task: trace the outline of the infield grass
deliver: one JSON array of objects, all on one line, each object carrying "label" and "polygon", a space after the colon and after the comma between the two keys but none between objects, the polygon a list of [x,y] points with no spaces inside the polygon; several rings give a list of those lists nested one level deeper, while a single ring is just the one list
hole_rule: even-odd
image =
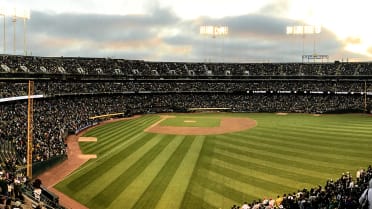
[{"label": "infield grass", "polygon": [[198,116],[193,117],[180,115],[179,116],[172,118],[167,118],[160,123],[159,125],[164,126],[170,126],[189,127],[219,127],[220,125],[220,118],[208,117],[196,117]]},{"label": "infield grass", "polygon": [[245,131],[219,135],[197,136],[167,135],[142,132],[144,129],[160,120],[158,115],[145,115],[136,119],[117,122],[94,128],[84,135],[98,137],[98,142],[89,142],[79,143],[85,154],[97,154],[97,159],[92,159],[63,181],[56,185],[56,188],[92,209],[115,208],[154,208],[159,209],[168,208],[197,209],[201,208],[210,209],[215,208],[229,209],[232,205],[265,197],[272,197],[295,192],[299,189],[315,187],[319,184],[324,185],[328,178],[338,179],[342,173],[349,171],[354,176],[357,169],[364,168],[371,164],[372,154],[372,117],[367,115],[350,114],[340,115],[322,115],[318,117],[306,114],[290,114],[286,115],[266,114],[207,114],[175,114],[180,121],[202,119],[205,124],[210,119],[217,122],[219,117],[248,117],[257,120],[257,126]]}]

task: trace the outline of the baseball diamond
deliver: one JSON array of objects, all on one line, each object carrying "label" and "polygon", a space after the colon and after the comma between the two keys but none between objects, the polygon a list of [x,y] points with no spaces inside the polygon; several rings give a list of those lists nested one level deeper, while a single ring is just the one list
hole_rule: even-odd
[{"label": "baseball diamond", "polygon": [[[146,115],[129,120],[115,122],[90,129],[82,135],[86,137],[97,137],[97,142],[79,142],[84,154],[97,154],[97,158],[91,160],[54,187],[90,208],[116,208],[120,205],[125,205],[125,208],[197,208],[227,208],[232,205],[265,197],[276,197],[277,195],[295,191],[299,188],[311,188],[323,183],[328,179],[336,179],[342,172],[355,170],[368,164],[372,155],[369,150],[372,144],[369,138],[372,131],[370,116],[357,114],[337,115],[323,115],[319,117],[309,114],[275,114],[209,113],[201,114]],[[237,119],[237,121],[253,121],[254,127],[222,134],[208,135],[184,134],[175,132],[156,134],[145,130],[166,118],[178,118],[182,122],[185,118],[222,119]],[[168,129],[174,128],[178,130],[179,124]]]}]

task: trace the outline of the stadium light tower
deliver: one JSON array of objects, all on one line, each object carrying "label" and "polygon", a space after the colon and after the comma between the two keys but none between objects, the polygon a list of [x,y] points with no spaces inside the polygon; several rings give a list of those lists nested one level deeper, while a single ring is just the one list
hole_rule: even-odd
[{"label": "stadium light tower", "polygon": [[14,8],[14,13],[12,14],[13,18],[14,34],[13,47],[13,51],[14,55],[16,52],[16,22],[17,18],[19,18],[23,19],[23,35],[24,41],[23,39],[24,45],[24,55],[27,55],[26,48],[26,20],[30,19],[30,10],[26,9],[18,9]]},{"label": "stadium light tower", "polygon": [[[321,26],[319,25],[300,25],[296,26],[287,26],[286,29],[286,34],[289,35],[301,35],[302,37],[302,57],[304,54],[304,43],[305,35],[312,35],[319,34],[321,31]],[[315,38],[314,39],[313,49],[313,53],[314,57],[316,55]]]},{"label": "stadium light tower", "polygon": [[24,37],[23,36],[24,40],[23,40],[24,42],[24,55],[28,56],[27,55],[27,34],[26,21],[30,19],[30,10],[24,10],[23,13],[24,14],[19,17],[23,19],[23,23]]},{"label": "stadium light tower", "polygon": [[[201,35],[210,36],[214,39],[215,39],[219,36],[224,37],[228,35],[228,27],[226,26],[213,26],[209,25],[207,26],[200,26],[200,33]],[[222,48],[222,57],[223,55],[223,46]]]},{"label": "stadium light tower", "polygon": [[26,21],[31,18],[30,17],[30,10],[28,9],[18,9],[16,8],[10,9],[2,7],[1,9],[0,7],[0,16],[3,16],[3,52],[5,55],[6,51],[6,18],[7,16],[12,18],[13,26],[13,52],[15,55],[16,51],[16,23],[18,18],[23,19],[23,35],[24,41],[23,39],[24,50],[25,56],[27,52],[26,49],[26,42],[27,38],[26,33]]}]

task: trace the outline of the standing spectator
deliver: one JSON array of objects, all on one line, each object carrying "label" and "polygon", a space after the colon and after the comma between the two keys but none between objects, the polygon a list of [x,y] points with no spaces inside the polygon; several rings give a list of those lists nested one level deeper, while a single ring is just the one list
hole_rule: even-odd
[{"label": "standing spectator", "polygon": [[34,190],[33,189],[34,198],[39,201],[40,201],[42,191],[41,188],[41,181],[40,179],[36,179],[33,184]]},{"label": "standing spectator", "polygon": [[250,207],[247,202],[244,202],[241,208],[242,209],[250,209]]},{"label": "standing spectator", "polygon": [[359,203],[362,204],[363,201],[368,198],[369,205],[369,209],[372,209],[372,179],[370,179],[369,184],[368,186],[362,194],[359,199]]}]

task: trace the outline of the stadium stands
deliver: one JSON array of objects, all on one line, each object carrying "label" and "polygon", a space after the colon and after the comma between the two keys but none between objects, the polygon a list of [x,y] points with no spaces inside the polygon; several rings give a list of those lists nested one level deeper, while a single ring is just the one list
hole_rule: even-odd
[{"label": "stadium stands", "polygon": [[371,63],[367,62],[360,63],[356,62],[314,63],[194,63],[172,62],[147,62],[139,60],[130,60],[102,58],[54,57],[12,56],[4,55],[0,57],[1,63],[0,72],[11,73],[71,74],[80,75],[117,75],[134,77],[139,76],[143,76],[147,77],[154,76],[180,76],[184,77],[193,76],[333,76],[349,76],[372,75]]}]

